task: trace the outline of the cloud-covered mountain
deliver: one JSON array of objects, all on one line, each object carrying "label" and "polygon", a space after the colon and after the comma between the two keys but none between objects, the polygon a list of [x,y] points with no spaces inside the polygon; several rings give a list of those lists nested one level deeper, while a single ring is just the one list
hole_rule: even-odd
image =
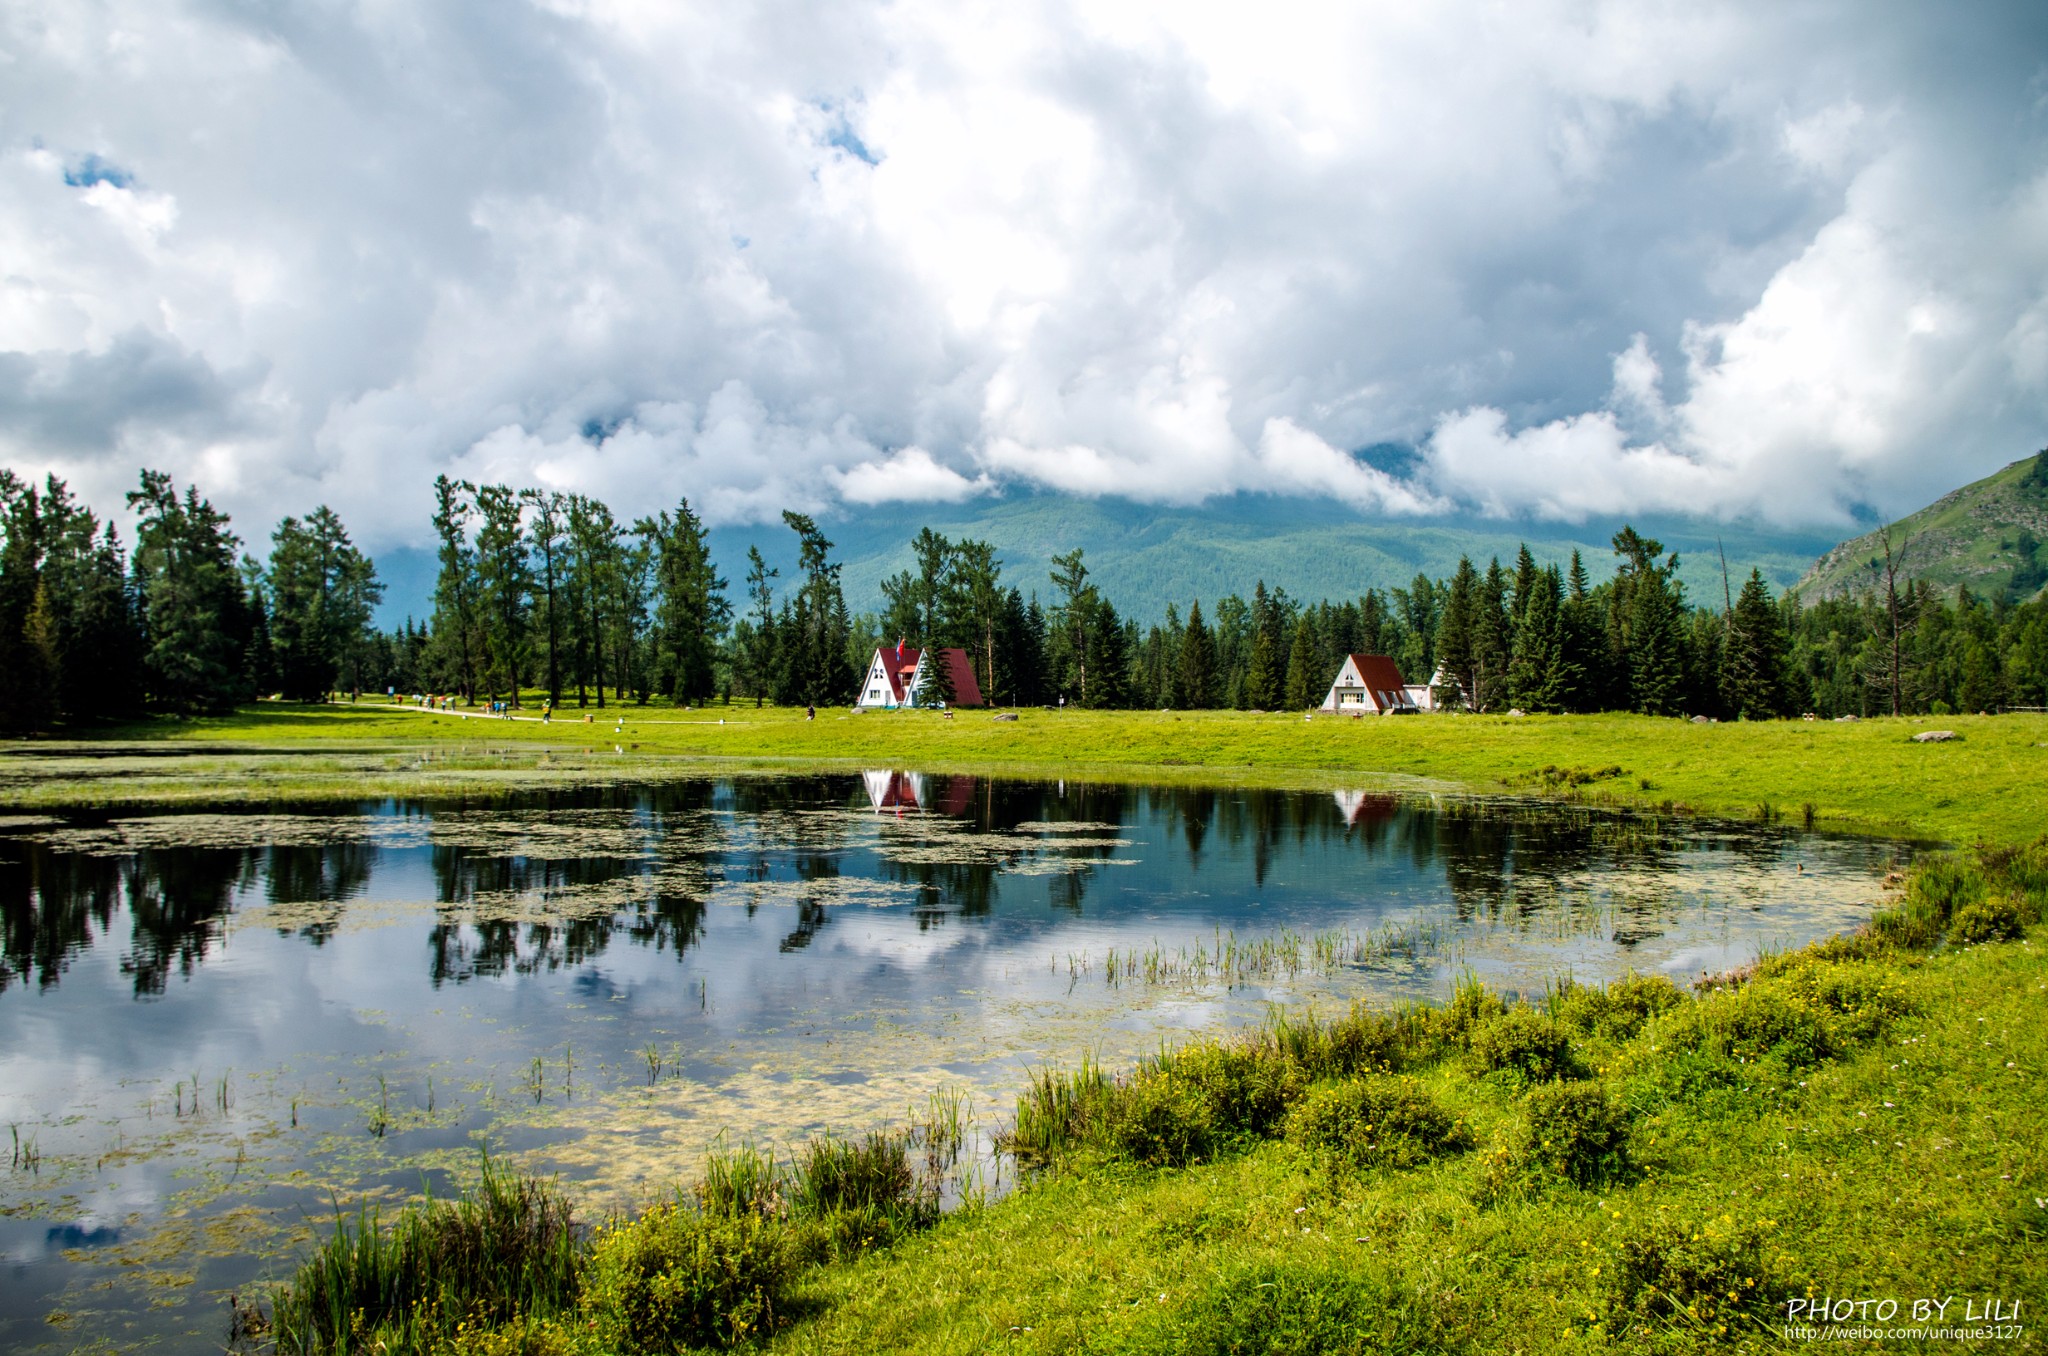
[{"label": "cloud-covered mountain", "polygon": [[[372,547],[422,542],[433,473],[584,490],[636,515],[688,495],[717,523],[761,522],[783,507],[922,512],[1041,491],[1184,508],[1245,493],[1327,501],[1391,524],[1462,516],[1576,522],[1658,512],[1842,528],[1860,505],[1899,513],[2041,441],[2048,414],[2048,10],[2036,3],[1534,4],[899,3],[662,5],[635,0],[437,0],[252,6],[235,0],[3,0],[0,19],[0,462],[66,475],[97,504],[112,504],[145,464],[200,483],[247,528],[329,502]],[[1417,450],[1394,470],[1344,450],[1387,442]]]}]

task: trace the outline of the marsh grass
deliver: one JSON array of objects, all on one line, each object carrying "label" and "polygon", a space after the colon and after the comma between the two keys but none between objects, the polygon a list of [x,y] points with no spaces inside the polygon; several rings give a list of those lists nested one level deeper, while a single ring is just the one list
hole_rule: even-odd
[{"label": "marsh grass", "polygon": [[550,1183],[500,1172],[485,1158],[477,1182],[454,1199],[406,1209],[386,1228],[374,1206],[362,1206],[352,1221],[337,1209],[334,1231],[279,1292],[270,1320],[277,1349],[289,1353],[332,1353],[379,1349],[423,1351],[466,1324],[499,1325],[520,1315],[544,1317],[572,1306],[579,1291],[584,1251],[568,1200]]}]

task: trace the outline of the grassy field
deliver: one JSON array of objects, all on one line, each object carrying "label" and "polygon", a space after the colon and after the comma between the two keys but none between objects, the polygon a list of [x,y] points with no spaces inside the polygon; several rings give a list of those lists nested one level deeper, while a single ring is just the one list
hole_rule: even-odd
[{"label": "grassy field", "polygon": [[[1157,713],[1022,710],[1014,722],[977,712],[819,713],[738,706],[697,711],[615,706],[586,724],[573,709],[547,724],[371,706],[302,707],[264,704],[225,718],[155,722],[113,730],[94,744],[43,743],[40,758],[0,770],[0,797],[19,808],[473,790],[555,780],[653,777],[691,770],[835,766],[1313,786],[1351,784],[1559,795],[1746,819],[1764,815],[1851,831],[1897,833],[1956,842],[2025,840],[2048,819],[2048,715],[1706,725],[1630,715],[1344,719],[1225,712]],[[118,742],[189,747],[214,761],[181,766],[149,758],[90,761]],[[1958,734],[1951,742],[1918,745],[1910,736],[1939,728]]]}]

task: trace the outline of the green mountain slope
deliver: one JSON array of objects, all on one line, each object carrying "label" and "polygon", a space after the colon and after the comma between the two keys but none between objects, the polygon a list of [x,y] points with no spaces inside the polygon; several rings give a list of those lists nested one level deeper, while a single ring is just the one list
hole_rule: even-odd
[{"label": "green mountain slope", "polygon": [[[1964,584],[1981,596],[2030,597],[2048,583],[2048,449],[1953,492],[1890,526],[1892,545],[1900,577],[1924,580],[1947,592]],[[1805,599],[1862,594],[1884,587],[1884,546],[1876,532],[1840,544],[1818,558],[1796,587]]]}]

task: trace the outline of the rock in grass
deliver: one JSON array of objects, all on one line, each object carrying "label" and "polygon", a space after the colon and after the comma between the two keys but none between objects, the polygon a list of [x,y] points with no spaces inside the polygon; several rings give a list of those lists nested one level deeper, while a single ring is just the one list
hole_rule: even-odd
[{"label": "rock in grass", "polygon": [[1017,721],[1019,718],[1018,714],[1013,712],[995,713],[991,718],[997,721]]},{"label": "rock in grass", "polygon": [[1946,730],[1932,730],[1914,734],[1911,738],[1914,743],[1927,743],[1946,742],[1960,738],[1954,731]]}]

